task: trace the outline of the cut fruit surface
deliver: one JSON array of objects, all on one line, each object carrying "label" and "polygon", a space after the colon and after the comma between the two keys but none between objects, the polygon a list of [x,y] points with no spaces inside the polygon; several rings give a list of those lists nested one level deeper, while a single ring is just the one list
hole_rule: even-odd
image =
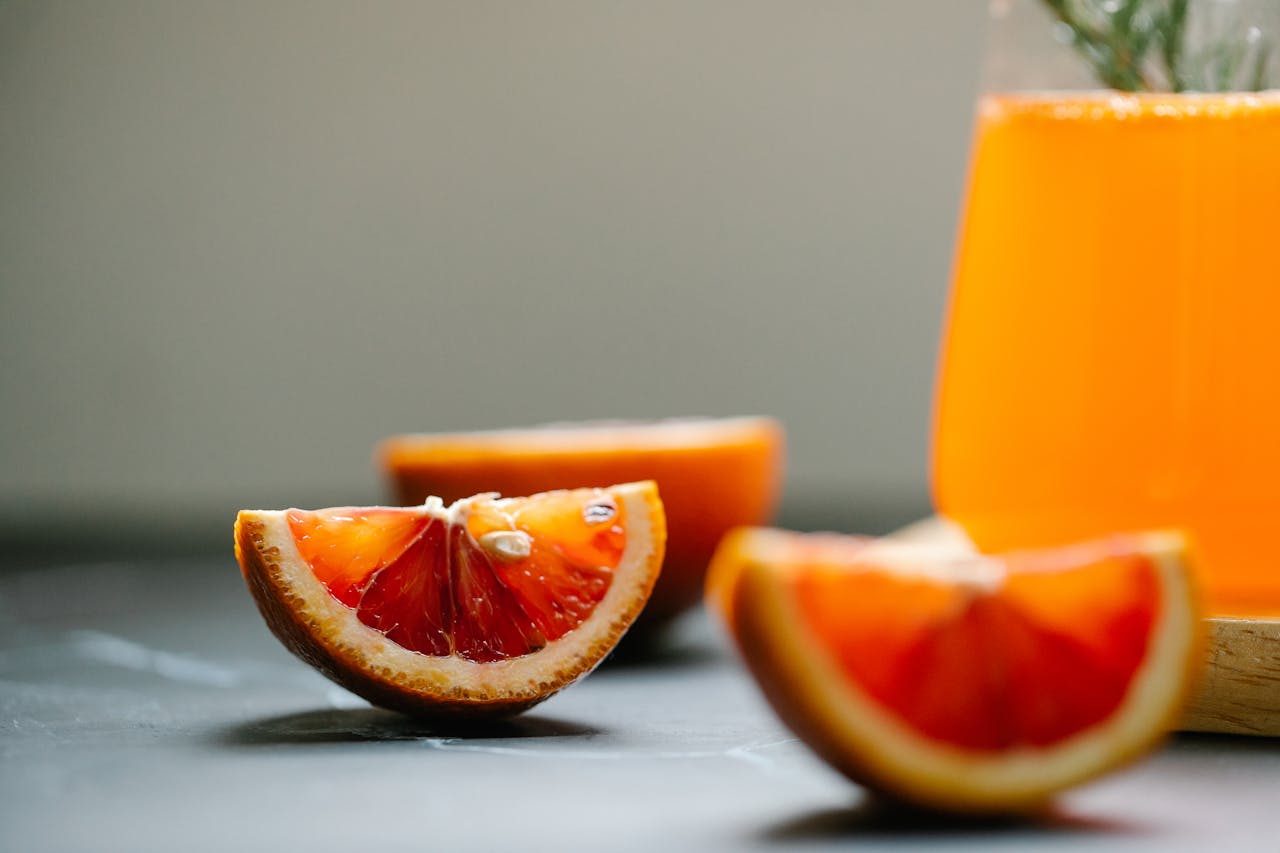
[{"label": "cut fruit surface", "polygon": [[727,533],[716,550],[707,573],[704,595],[708,610],[727,626],[732,627],[735,590],[742,573],[751,565],[761,564],[779,571],[814,564],[850,564],[864,546],[873,541],[873,537],[828,533],[793,534],[785,531],[762,528],[740,527]]},{"label": "cut fruit surface", "polygon": [[416,504],[435,494],[448,501],[481,491],[494,490],[511,495],[646,479],[656,480],[663,498],[670,533],[663,572],[641,621],[656,625],[685,610],[700,598],[708,563],[722,534],[736,526],[766,523],[772,515],[780,488],[784,439],[781,425],[769,418],[727,418],[723,419],[678,419],[648,422],[594,422],[466,433],[397,436],[382,443],[379,458],[400,503]]},{"label": "cut fruit surface", "polygon": [[236,551],[244,576],[269,626],[287,647],[342,685],[374,703],[421,716],[509,714],[541,701],[593,668],[609,652],[640,613],[659,574],[665,540],[665,520],[655,484],[646,482],[595,489],[558,491],[506,499],[485,493],[448,505],[435,498],[417,507],[350,507],[321,510],[242,511],[236,521]]},{"label": "cut fruit surface", "polygon": [[1199,661],[1201,634],[1196,597],[1188,581],[1184,540],[1174,533],[1137,534],[1064,548],[991,556],[906,542],[752,529],[730,536],[717,560],[738,565],[729,624],[746,661],[780,716],[826,760],[851,777],[879,791],[926,807],[967,812],[1012,812],[1037,808],[1053,794],[1130,760],[1155,744],[1176,720]]}]

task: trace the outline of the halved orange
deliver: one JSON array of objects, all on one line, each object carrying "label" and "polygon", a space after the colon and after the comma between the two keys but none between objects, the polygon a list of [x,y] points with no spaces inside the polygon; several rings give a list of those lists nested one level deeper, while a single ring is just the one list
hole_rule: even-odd
[{"label": "halved orange", "polygon": [[502,715],[525,710],[586,674],[612,649],[640,613],[659,574],[665,541],[665,519],[657,488],[651,481],[602,488],[552,492],[508,499],[482,494],[446,505],[437,498],[411,508],[378,507],[239,512],[235,527],[236,553],[246,581],[270,629],[291,651],[338,683],[375,704],[423,717],[468,717]]},{"label": "halved orange", "polygon": [[782,425],[767,417],[714,419],[676,419],[646,422],[585,422],[516,429],[444,434],[402,435],[386,440],[378,455],[400,503],[415,504],[434,494],[448,501],[480,491],[520,494],[645,479],[657,481],[666,507],[669,535],[664,570],[641,622],[657,626],[698,601],[709,561],[722,535],[734,526],[767,524],[775,508],[781,483],[784,440]]},{"label": "halved orange", "polygon": [[733,587],[732,631],[747,663],[780,717],[830,764],[870,788],[924,807],[961,812],[1018,812],[1036,809],[1055,793],[1124,763],[1152,747],[1176,720],[1199,660],[1201,632],[1183,538],[1175,533],[1135,534],[1067,548],[986,556],[915,543],[882,540],[870,544],[837,536],[754,529],[727,539],[725,559],[743,567]]}]

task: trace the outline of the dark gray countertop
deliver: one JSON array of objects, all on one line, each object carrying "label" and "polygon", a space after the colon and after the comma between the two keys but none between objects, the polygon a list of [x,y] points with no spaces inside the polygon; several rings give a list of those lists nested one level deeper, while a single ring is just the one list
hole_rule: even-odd
[{"label": "dark gray countertop", "polygon": [[660,850],[886,848],[1280,851],[1280,741],[1204,736],[1178,738],[1150,761],[1066,796],[1055,816],[1036,824],[952,825],[885,813],[813,757],[779,725],[704,618],[686,619],[665,647],[642,659],[614,662],[524,716],[482,732],[434,732],[393,714],[371,709],[292,658],[267,634],[231,561],[225,560],[149,560],[55,565],[0,574],[0,850],[424,850]]}]

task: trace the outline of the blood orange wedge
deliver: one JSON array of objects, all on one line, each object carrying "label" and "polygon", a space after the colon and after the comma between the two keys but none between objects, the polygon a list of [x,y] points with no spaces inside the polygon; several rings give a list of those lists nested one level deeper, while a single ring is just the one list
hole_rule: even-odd
[{"label": "blood orange wedge", "polygon": [[424,717],[474,717],[513,714],[536,704],[590,671],[616,644],[641,611],[659,575],[665,540],[665,517],[655,484],[642,482],[604,488],[553,492],[503,500],[490,493],[462,499],[447,507],[437,498],[411,508],[381,507],[239,512],[235,528],[236,551],[245,579],[269,627],[291,651],[335,681],[377,705]]},{"label": "blood orange wedge", "polygon": [[835,536],[756,530],[738,534],[726,542],[742,569],[733,588],[732,631],[753,674],[782,719],[835,768],[878,791],[920,806],[955,812],[998,813],[1033,811],[1057,792],[1118,766],[1153,746],[1177,718],[1199,659],[1200,627],[1181,535],[1170,533],[1139,534],[1060,549],[987,556],[883,539],[869,545]]},{"label": "blood orange wedge", "polygon": [[652,478],[658,483],[666,508],[670,535],[663,572],[641,622],[650,626],[660,624],[696,603],[701,594],[707,565],[722,535],[734,526],[766,524],[774,511],[781,483],[784,440],[782,425],[769,418],[746,417],[717,419],[676,419],[646,422],[593,422],[465,433],[404,435],[383,442],[378,455],[401,503],[415,504],[434,494],[450,501],[472,493],[492,490],[512,495]]}]

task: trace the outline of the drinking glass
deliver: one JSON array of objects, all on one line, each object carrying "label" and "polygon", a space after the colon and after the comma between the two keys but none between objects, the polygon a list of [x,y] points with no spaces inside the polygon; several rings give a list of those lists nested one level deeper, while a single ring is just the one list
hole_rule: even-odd
[{"label": "drinking glass", "polygon": [[1118,531],[1178,527],[1192,535],[1209,610],[1216,615],[1280,615],[1280,556],[1270,553],[1280,531],[1280,91],[1280,2],[1271,0],[996,0],[990,7],[988,66],[977,107],[967,192],[956,245],[951,295],[939,367],[933,442],[933,490],[938,511],[959,521],[983,550],[1059,544]]}]

